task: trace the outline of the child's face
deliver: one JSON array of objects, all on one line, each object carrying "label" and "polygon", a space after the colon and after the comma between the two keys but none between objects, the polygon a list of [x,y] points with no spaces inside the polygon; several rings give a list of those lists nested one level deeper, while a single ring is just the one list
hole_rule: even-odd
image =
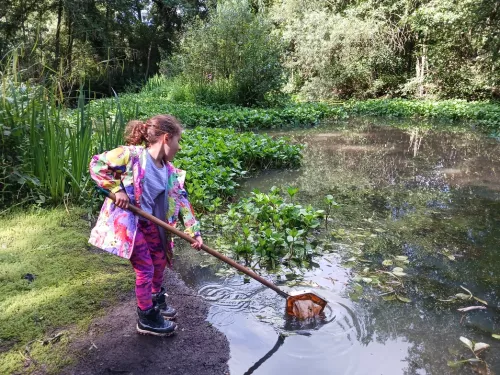
[{"label": "child's face", "polygon": [[165,144],[164,142],[165,157],[167,161],[172,161],[174,158],[176,154],[181,148],[179,144],[181,138],[181,134],[175,136],[165,135]]}]

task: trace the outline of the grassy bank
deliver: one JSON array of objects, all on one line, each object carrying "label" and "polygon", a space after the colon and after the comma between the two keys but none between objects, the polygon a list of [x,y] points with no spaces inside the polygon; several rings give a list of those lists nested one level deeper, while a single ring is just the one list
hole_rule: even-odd
[{"label": "grassy bank", "polygon": [[83,218],[85,213],[79,207],[68,210],[58,209],[24,212],[16,212],[0,219],[0,374],[21,373],[25,374],[40,373],[53,373],[72,360],[67,354],[68,344],[73,336],[84,331],[92,319],[101,314],[104,308],[113,304],[122,293],[132,290],[133,273],[127,261],[102,253],[95,253],[88,247],[89,222]]}]

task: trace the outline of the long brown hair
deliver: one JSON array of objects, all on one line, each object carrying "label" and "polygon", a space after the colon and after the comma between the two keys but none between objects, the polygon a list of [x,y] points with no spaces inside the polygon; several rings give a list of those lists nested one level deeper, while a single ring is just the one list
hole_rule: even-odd
[{"label": "long brown hair", "polygon": [[172,137],[181,134],[182,130],[182,127],[180,123],[174,116],[168,115],[157,115],[144,122],[137,120],[133,120],[128,123],[125,130],[125,142],[129,145],[140,145],[144,144],[147,146],[154,144],[160,136],[167,134]]}]

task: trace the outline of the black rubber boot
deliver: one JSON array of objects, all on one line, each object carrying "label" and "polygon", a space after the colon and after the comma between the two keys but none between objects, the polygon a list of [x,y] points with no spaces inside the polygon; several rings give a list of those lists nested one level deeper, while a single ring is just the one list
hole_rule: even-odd
[{"label": "black rubber boot", "polygon": [[166,302],[165,289],[162,287],[160,291],[156,293],[153,293],[152,296],[153,306],[159,309],[161,315],[167,320],[171,320],[175,319],[177,315],[177,311],[172,307],[171,306],[167,306]]},{"label": "black rubber boot", "polygon": [[137,307],[138,316],[138,320],[136,329],[138,333],[143,334],[147,334],[159,336],[169,336],[173,334],[177,328],[176,323],[169,321],[165,320],[160,313],[159,309],[154,307],[144,311]]}]

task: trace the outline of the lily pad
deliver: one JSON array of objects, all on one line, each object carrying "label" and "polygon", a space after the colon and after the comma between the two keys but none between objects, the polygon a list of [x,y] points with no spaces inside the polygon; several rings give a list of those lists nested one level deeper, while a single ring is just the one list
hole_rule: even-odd
[{"label": "lily pad", "polygon": [[406,276],[407,274],[403,272],[394,272],[392,273],[396,276],[403,277],[401,276]]},{"label": "lily pad", "polygon": [[392,271],[392,275],[393,274],[396,276],[404,276],[408,275],[404,272],[403,268],[399,267],[395,267]]}]

